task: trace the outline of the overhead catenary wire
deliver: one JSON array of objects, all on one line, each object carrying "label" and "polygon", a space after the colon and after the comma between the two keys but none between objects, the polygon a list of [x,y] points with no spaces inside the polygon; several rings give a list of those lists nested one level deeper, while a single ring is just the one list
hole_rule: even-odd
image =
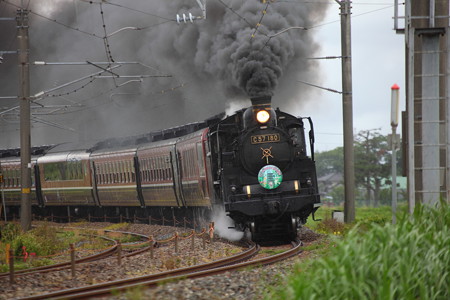
[{"label": "overhead catenary wire", "polygon": [[[261,26],[262,22],[263,19],[267,12],[270,2],[268,1],[265,8],[262,12],[262,13],[261,17],[259,21],[255,26],[255,28],[253,34],[251,35],[251,39],[253,39],[254,38],[256,33],[259,31],[259,27]],[[267,36],[266,33],[265,35]]]},{"label": "overhead catenary wire", "polygon": [[[158,18],[171,22],[175,22],[176,21],[172,18],[169,18],[160,16],[140,10],[132,8],[122,5],[114,3],[110,2],[112,1],[106,1],[108,2],[103,2],[104,4],[114,6],[125,9],[135,12],[141,13],[146,15]],[[88,2],[87,0],[83,0],[81,1]]]},{"label": "overhead catenary wire", "polygon": [[[61,22],[55,19],[50,18],[41,14],[35,12],[31,10],[27,11],[31,14],[47,20],[55,23],[62,26],[67,28],[68,29],[76,31],[86,35],[100,39],[102,38],[101,36],[97,35],[94,33],[88,32],[71,26]],[[15,7],[19,9],[22,7],[6,0],[0,0],[1,1],[5,3]]]},{"label": "overhead catenary wire", "polygon": [[329,91],[334,93],[343,94],[343,92],[329,88],[321,87],[321,86],[306,82],[301,80],[297,80],[297,81],[307,85],[315,87],[321,89]]}]

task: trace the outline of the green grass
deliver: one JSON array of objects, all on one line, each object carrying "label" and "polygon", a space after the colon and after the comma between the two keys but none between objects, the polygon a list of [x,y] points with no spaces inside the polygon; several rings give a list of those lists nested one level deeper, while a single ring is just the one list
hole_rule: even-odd
[{"label": "green grass", "polygon": [[[47,223],[45,223],[24,233],[20,228],[20,224],[11,222],[0,226],[0,272],[7,272],[9,269],[9,264],[6,260],[6,245],[10,245],[10,249],[12,249],[15,257],[14,264],[16,270],[24,269],[52,264],[55,262],[50,257],[55,254],[67,252],[71,244],[75,244],[76,248],[91,249],[101,249],[107,246],[108,242],[92,236],[83,236],[72,231],[60,231],[56,228],[51,226]],[[34,253],[34,257],[24,261],[23,246],[28,254]]]},{"label": "green grass", "polygon": [[[359,225],[350,230],[343,240],[339,241],[329,254],[322,258],[314,261],[305,268],[294,268],[293,274],[286,278],[286,285],[281,287],[274,287],[267,299],[400,299],[450,299],[450,208],[448,204],[442,203],[438,209],[418,205],[413,216],[403,214],[398,220],[398,225],[393,225],[388,222],[381,224],[375,223],[362,231]],[[371,214],[369,211],[365,218],[370,218]]]},{"label": "green grass", "polygon": [[[333,234],[337,231],[333,229],[341,229],[341,234],[346,232],[355,225],[358,224],[362,229],[366,229],[374,224],[378,224],[382,225],[392,221],[392,209],[390,206],[368,207],[357,207],[355,210],[355,222],[349,225],[347,224],[342,228],[334,228],[324,229],[323,223],[325,223],[325,228],[327,223],[332,217],[333,210],[344,211],[344,207],[333,207],[323,206],[318,209],[314,218],[322,220],[317,222],[310,217],[305,225],[305,226],[320,233]],[[397,208],[397,218],[407,212],[407,205],[399,205]]]}]

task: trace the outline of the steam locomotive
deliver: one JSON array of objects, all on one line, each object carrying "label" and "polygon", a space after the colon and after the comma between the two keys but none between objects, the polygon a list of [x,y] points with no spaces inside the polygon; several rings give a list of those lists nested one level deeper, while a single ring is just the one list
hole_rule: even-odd
[{"label": "steam locomotive", "polygon": [[[87,148],[75,148],[69,144],[32,148],[32,213],[44,215],[89,216],[106,216],[170,217],[207,218],[210,213],[221,209],[234,221],[237,230],[250,232],[255,240],[276,236],[295,237],[298,229],[320,205],[314,158],[314,138],[313,125],[310,118],[298,118],[271,107],[271,97],[252,97],[252,107],[241,110],[230,116],[219,115],[205,121],[129,138],[105,140]],[[9,215],[19,212],[21,199],[20,178],[20,161],[17,150],[0,150],[0,169],[3,177],[2,188],[3,198]],[[308,140],[305,136],[304,120],[309,124]]]}]

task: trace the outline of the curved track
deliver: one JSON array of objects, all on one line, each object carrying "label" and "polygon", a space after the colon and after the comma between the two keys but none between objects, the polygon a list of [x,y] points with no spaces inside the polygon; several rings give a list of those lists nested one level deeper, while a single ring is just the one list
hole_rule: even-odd
[{"label": "curved track", "polygon": [[[117,252],[118,248],[118,244],[116,240],[103,236],[96,236],[111,242],[112,246],[100,252],[93,255],[87,256],[76,260],[75,263],[78,264],[100,260],[108,257],[112,255]],[[39,267],[28,269],[14,271],[14,276],[21,276],[30,274],[50,272],[71,268],[71,261]],[[123,257],[126,257],[136,255],[146,251],[151,247],[148,246],[129,253],[124,254]],[[148,237],[144,235],[128,232],[121,232],[119,233],[134,235],[141,237],[148,240]],[[0,273],[0,278],[10,276],[9,272],[4,273]],[[110,230],[105,230],[105,232],[113,232]]]},{"label": "curved track", "polygon": [[140,286],[153,287],[167,281],[176,281],[188,278],[196,278],[208,276],[253,266],[259,266],[273,263],[284,260],[301,252],[301,241],[292,242],[293,246],[291,249],[279,254],[252,260],[248,260],[258,253],[260,249],[259,245],[253,244],[249,250],[228,258],[205,264],[197,265],[192,267],[184,268],[122,280],[87,286],[79,288],[64,290],[56,292],[28,297],[20,299],[86,299],[106,296],[110,296],[112,292],[120,292]]}]

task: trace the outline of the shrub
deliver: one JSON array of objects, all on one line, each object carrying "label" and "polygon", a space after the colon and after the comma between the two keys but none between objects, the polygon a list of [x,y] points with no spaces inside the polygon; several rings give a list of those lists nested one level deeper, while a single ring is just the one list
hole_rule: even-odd
[{"label": "shrub", "polygon": [[418,205],[413,216],[405,215],[401,218],[396,226],[387,223],[383,225],[374,225],[364,235],[356,228],[352,229],[348,234],[345,240],[341,241],[331,254],[314,262],[307,271],[301,272],[296,271],[293,275],[287,278],[288,285],[272,293],[268,298],[285,299],[450,299],[450,253],[449,249],[450,241],[450,207],[443,202],[441,207],[437,209]]},{"label": "shrub", "polygon": [[0,227],[0,241],[5,243],[9,243],[15,239],[15,238],[21,234],[21,229],[19,224],[15,223],[7,223],[1,226]]}]

